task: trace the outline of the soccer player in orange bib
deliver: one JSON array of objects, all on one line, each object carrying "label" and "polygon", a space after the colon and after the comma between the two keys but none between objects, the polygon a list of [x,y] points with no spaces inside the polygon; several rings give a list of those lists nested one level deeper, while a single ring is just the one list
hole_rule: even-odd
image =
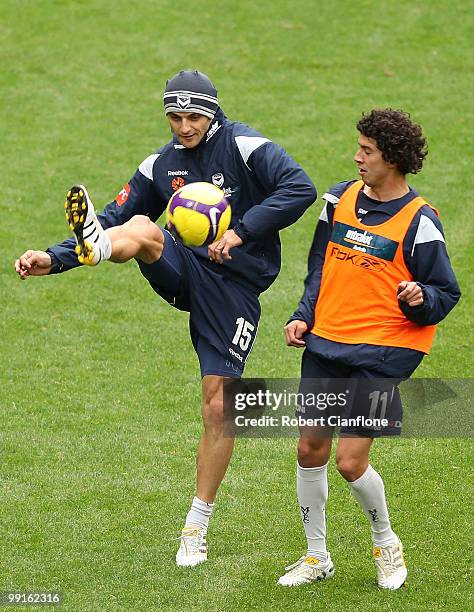
[{"label": "soccer player in orange bib", "polygon": [[297,411],[306,418],[322,417],[327,419],[320,428],[300,427],[297,472],[297,493],[308,550],[278,581],[282,586],[293,586],[332,577],[334,569],[326,544],[325,506],[328,494],[327,467],[332,445],[333,424],[342,424],[336,451],[337,469],[346,481],[371,526],[378,585],[383,588],[398,589],[404,584],[407,574],[401,541],[391,528],[382,478],[369,463],[369,452],[375,437],[400,434],[402,411],[398,384],[411,376],[431,347],[437,325],[459,301],[460,291],[449,260],[438,212],[408,185],[406,175],[420,171],[427,151],[422,129],[403,111],[388,108],[364,114],[357,124],[359,134],[357,151],[354,158],[361,179],[336,184],[323,197],[325,204],[319,219],[310,251],[304,293],[296,310],[285,327],[286,343],[303,349],[300,390],[307,398],[310,391],[332,393],[332,397],[341,399],[339,410],[329,414],[302,402]]}]

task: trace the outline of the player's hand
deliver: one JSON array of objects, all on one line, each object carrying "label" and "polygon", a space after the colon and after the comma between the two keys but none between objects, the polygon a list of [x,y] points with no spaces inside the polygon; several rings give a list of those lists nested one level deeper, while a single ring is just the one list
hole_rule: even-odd
[{"label": "player's hand", "polygon": [[398,286],[398,300],[405,302],[412,307],[421,305],[424,302],[422,289],[416,282],[412,281],[401,281]]},{"label": "player's hand", "polygon": [[302,339],[303,334],[307,331],[308,327],[304,321],[300,320],[293,320],[287,324],[284,328],[285,339],[287,345],[300,348],[305,346],[305,342]]},{"label": "player's hand", "polygon": [[50,255],[43,251],[27,250],[15,263],[15,270],[22,280],[26,280],[30,276],[40,276],[48,274],[50,272],[52,264]]},{"label": "player's hand", "polygon": [[231,229],[226,231],[220,239],[208,246],[208,255],[211,260],[217,263],[222,263],[226,260],[232,259],[229,253],[231,248],[239,246],[243,244],[242,239]]}]

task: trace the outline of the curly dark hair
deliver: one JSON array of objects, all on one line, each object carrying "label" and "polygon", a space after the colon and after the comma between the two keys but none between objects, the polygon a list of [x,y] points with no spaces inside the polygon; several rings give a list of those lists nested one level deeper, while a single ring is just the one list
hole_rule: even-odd
[{"label": "curly dark hair", "polygon": [[422,169],[423,161],[428,153],[426,140],[423,135],[421,126],[412,121],[409,114],[401,110],[387,109],[374,109],[368,114],[363,114],[357,124],[358,131],[365,136],[375,140],[384,160],[397,165],[400,172],[404,175],[411,173],[415,174]]}]

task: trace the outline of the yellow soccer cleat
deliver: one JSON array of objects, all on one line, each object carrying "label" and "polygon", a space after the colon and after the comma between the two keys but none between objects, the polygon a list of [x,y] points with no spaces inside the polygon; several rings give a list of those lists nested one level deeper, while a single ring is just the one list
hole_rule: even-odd
[{"label": "yellow soccer cleat", "polygon": [[207,551],[206,530],[202,527],[194,525],[186,525],[183,529],[180,538],[180,546],[176,555],[176,564],[180,567],[193,567],[206,561],[207,561]]},{"label": "yellow soccer cleat", "polygon": [[332,578],[334,574],[334,566],[328,552],[327,557],[325,562],[319,560],[314,557],[306,555],[302,557],[292,565],[285,567],[286,573],[278,579],[278,585],[285,586],[295,586]]},{"label": "yellow soccer cleat", "polygon": [[111,252],[111,243],[100,223],[95,212],[94,207],[86,189],[83,185],[75,185],[68,191],[64,205],[66,218],[70,228],[74,233],[77,244],[75,250],[79,263],[94,267],[104,259],[109,259]]},{"label": "yellow soccer cleat", "polygon": [[384,546],[376,546],[373,550],[373,554],[377,572],[377,581],[379,586],[386,589],[397,590],[405,583],[407,575],[407,569],[404,560],[402,543],[398,540],[397,542]]}]

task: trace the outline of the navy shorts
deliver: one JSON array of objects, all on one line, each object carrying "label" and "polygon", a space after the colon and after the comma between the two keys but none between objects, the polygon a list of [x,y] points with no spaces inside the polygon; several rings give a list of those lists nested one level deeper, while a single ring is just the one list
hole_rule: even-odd
[{"label": "navy shorts", "polygon": [[[301,378],[299,390],[302,399],[296,411],[296,415],[305,419],[310,419],[309,424],[314,423],[314,418],[324,428],[317,435],[331,435],[332,427],[339,427],[341,434],[362,437],[376,437],[400,435],[401,430],[403,410],[398,386],[402,378],[387,378],[372,369],[345,364],[335,360],[322,357],[305,349],[303,354],[301,368]],[[307,435],[312,435],[309,429]]]},{"label": "navy shorts", "polygon": [[202,376],[212,374],[234,378],[238,378],[242,375],[246,360],[253,346],[257,332],[261,310],[258,296],[245,287],[202,264],[194,252],[177,241],[167,230],[162,228],[165,240],[162,256],[158,261],[152,264],[138,263],[142,274],[149,282],[154,291],[176,308],[190,313],[189,324],[192,343],[199,359]]}]

